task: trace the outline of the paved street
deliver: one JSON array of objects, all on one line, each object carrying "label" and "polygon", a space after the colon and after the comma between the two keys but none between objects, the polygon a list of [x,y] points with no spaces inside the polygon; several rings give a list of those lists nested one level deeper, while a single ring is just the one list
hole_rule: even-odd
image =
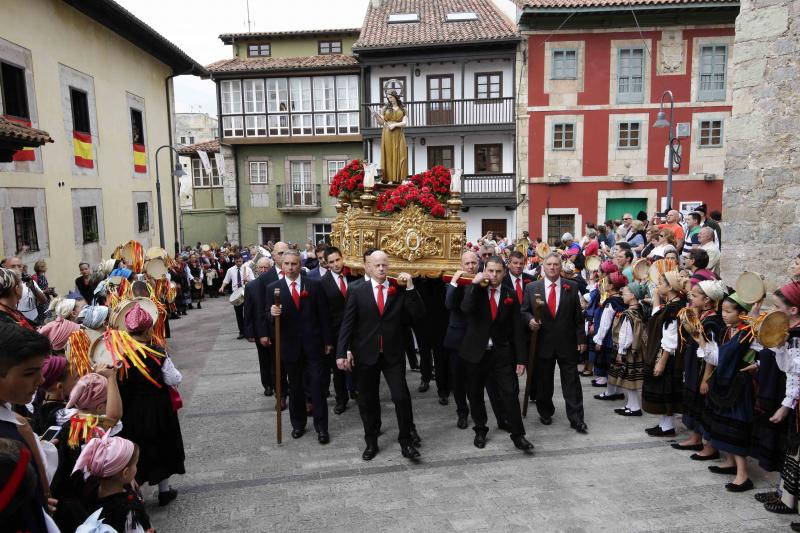
[{"label": "paved street", "polygon": [[[370,463],[362,462],[362,427],[354,404],[342,416],[330,415],[331,444],[320,447],[313,431],[297,441],[291,438],[288,411],[283,414],[284,444],[275,445],[274,399],[262,396],[254,345],[237,339],[234,314],[226,299],[217,299],[173,324],[173,338],[170,343],[176,365],[184,373],[182,427],[187,457],[187,475],[172,480],[181,494],[168,508],[148,507],[153,523],[160,532],[395,531],[699,531],[787,531],[791,517],[769,514],[752,497],[753,491],[739,496],[723,490],[728,478],[708,473],[705,464],[689,461],[688,453],[672,450],[666,441],[647,437],[642,429],[653,424],[652,418],[631,419],[615,416],[609,403],[590,399],[594,391],[584,378],[589,435],[579,435],[569,428],[557,387],[555,424],[543,428],[533,408],[525,424],[536,449],[531,457],[516,451],[506,433],[491,430],[486,448],[480,451],[472,446],[473,431],[456,429],[454,404],[442,408],[437,402],[435,387],[423,395],[416,391],[420,374],[408,373],[417,427],[423,439],[423,460],[413,465],[401,457],[396,440],[396,422],[387,389],[382,389],[383,429],[380,454]],[[753,480],[761,490],[773,481],[753,465]]]}]

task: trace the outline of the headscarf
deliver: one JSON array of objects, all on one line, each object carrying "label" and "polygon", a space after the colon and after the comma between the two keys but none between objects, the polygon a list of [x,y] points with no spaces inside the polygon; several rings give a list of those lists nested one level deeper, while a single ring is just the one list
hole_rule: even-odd
[{"label": "headscarf", "polygon": [[72,472],[83,471],[97,478],[109,478],[121,472],[130,462],[135,450],[134,443],[124,438],[110,436],[106,433],[100,438],[94,437],[84,446]]},{"label": "headscarf", "polygon": [[81,328],[77,323],[65,319],[59,315],[56,319],[39,328],[38,332],[46,336],[50,341],[52,348],[57,351],[64,349],[71,334]]},{"label": "headscarf", "polygon": [[638,300],[642,300],[647,297],[649,293],[649,289],[647,284],[636,282],[632,282],[627,285],[629,289]]},{"label": "headscarf", "polygon": [[617,271],[611,272],[608,276],[609,281],[615,289],[619,290],[627,285],[628,281],[627,277],[623,274]]},{"label": "headscarf", "polygon": [[698,284],[705,295],[713,301],[718,302],[722,300],[727,293],[727,287],[721,280],[705,280],[698,283]]},{"label": "headscarf", "polygon": [[735,292],[727,296],[727,298],[734,302],[747,312],[750,312],[754,304],[744,302],[736,292]]},{"label": "headscarf", "polygon": [[86,328],[93,329],[97,329],[101,327],[107,318],[109,313],[109,307],[98,305],[93,305],[91,306],[86,306],[81,312],[83,319],[82,323]]},{"label": "headscarf", "polygon": [[601,263],[600,268],[601,272],[605,274],[609,274],[613,272],[618,272],[618,268],[616,264],[611,261],[606,260]]},{"label": "headscarf", "polygon": [[787,284],[786,284],[779,289],[781,294],[785,297],[792,306],[796,307],[800,307],[800,282],[796,281],[793,281]]},{"label": "headscarf", "polygon": [[663,274],[670,288],[674,291],[678,291],[685,292],[683,280],[680,275],[677,271],[670,270],[665,272]]},{"label": "headscarf", "polygon": [[128,331],[129,332],[134,334],[143,332],[153,326],[153,320],[149,313],[142,308],[137,302],[130,311],[129,310],[125,317],[125,326]]},{"label": "headscarf", "polygon": [[73,407],[93,411],[107,401],[107,392],[108,380],[103,376],[96,373],[89,373],[80,378],[70,393],[69,400],[66,407],[69,408]]},{"label": "headscarf", "polygon": [[67,361],[65,357],[56,355],[50,355],[44,362],[42,369],[43,382],[40,386],[40,389],[47,390],[57,383],[63,374],[66,367]]},{"label": "headscarf", "polygon": [[69,298],[56,298],[50,303],[49,310],[54,312],[55,316],[68,319],[76,306],[77,300]]}]

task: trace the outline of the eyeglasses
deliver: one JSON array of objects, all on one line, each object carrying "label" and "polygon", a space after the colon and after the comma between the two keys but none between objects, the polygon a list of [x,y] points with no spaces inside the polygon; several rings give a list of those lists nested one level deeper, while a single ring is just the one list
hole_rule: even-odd
[{"label": "eyeglasses", "polygon": [[623,220],[632,220],[632,218],[630,217],[624,217]]}]

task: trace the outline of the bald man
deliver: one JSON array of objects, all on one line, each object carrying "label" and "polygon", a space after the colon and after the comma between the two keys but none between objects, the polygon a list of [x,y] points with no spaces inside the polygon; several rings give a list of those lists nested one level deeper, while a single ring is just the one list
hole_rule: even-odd
[{"label": "bald man", "polygon": [[673,231],[677,242],[676,249],[680,252],[683,246],[685,238],[685,232],[683,227],[680,223],[681,215],[678,211],[673,209],[668,212],[666,218],[666,222],[658,225],[659,229],[667,228]]}]

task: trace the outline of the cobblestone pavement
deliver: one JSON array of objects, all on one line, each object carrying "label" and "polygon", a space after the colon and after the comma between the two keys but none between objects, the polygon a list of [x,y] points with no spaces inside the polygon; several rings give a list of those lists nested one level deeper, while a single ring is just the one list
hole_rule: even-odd
[{"label": "cobblestone pavement", "polygon": [[[382,389],[383,429],[380,454],[368,464],[359,458],[363,447],[362,427],[354,404],[340,417],[332,413],[333,399],[329,400],[331,444],[320,446],[313,430],[297,441],[291,438],[288,411],[283,412],[284,442],[279,447],[275,442],[274,398],[263,397],[254,345],[238,339],[233,311],[225,299],[216,299],[172,324],[171,352],[184,377],[181,422],[187,457],[185,476],[172,479],[180,497],[166,508],[155,507],[148,487],[149,514],[159,532],[413,531],[417,532],[474,531],[614,531],[787,531],[792,517],[769,514],[748,494],[727,493],[723,486],[730,478],[709,473],[705,464],[688,460],[688,453],[672,450],[666,440],[647,437],[643,430],[654,423],[653,417],[625,418],[612,413],[622,402],[601,402],[590,398],[596,391],[583,379],[588,435],[579,435],[568,427],[556,378],[556,414],[550,427],[540,425],[533,405],[526,422],[528,437],[537,446],[531,457],[515,449],[506,433],[491,428],[486,448],[480,451],[472,446],[473,431],[456,429],[455,405],[439,406],[434,386],[424,394],[416,392],[420,374],[408,373],[416,424],[422,439],[422,460],[416,465],[401,457],[396,439],[396,421],[387,388]],[[765,474],[753,464],[751,477],[760,490],[771,485],[776,474]]]}]

